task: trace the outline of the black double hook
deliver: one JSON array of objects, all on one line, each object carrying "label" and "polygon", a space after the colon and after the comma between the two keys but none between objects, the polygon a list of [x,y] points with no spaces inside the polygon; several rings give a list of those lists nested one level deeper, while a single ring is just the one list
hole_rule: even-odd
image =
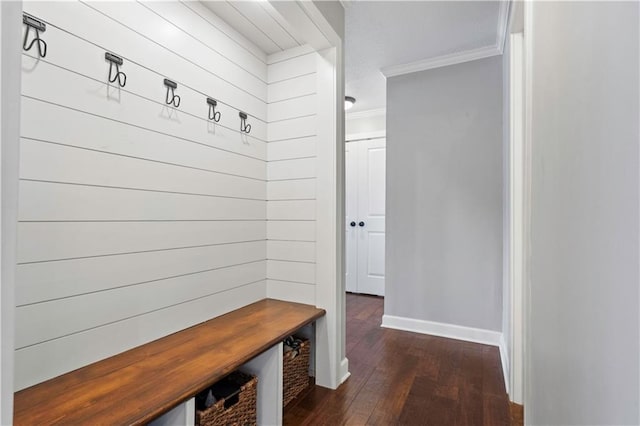
[{"label": "black double hook", "polygon": [[243,112],[239,112],[239,116],[241,120],[240,123],[240,131],[244,133],[250,133],[251,129],[251,125],[246,123],[247,118],[248,118],[247,114]]},{"label": "black double hook", "polygon": [[[117,81],[120,87],[124,87],[126,84],[127,75],[118,68],[123,64],[123,58],[119,57],[108,52],[105,52],[105,59],[110,62],[109,73],[109,82],[113,83]],[[112,72],[114,66],[115,64],[115,73]]]},{"label": "black double hook", "polygon": [[[177,87],[177,83],[168,79],[164,79],[164,84],[167,88],[166,99],[165,101],[167,105],[172,105],[177,108],[180,104],[180,96],[174,94]],[[169,92],[171,92],[171,99],[169,93]]]},{"label": "black double hook", "polygon": [[[46,57],[47,49],[47,45],[45,41],[40,38],[40,32],[46,32],[46,24],[30,15],[23,13],[23,22],[27,27],[24,37],[23,44],[23,50],[29,51],[37,42],[38,52],[40,57],[42,58]],[[27,44],[30,30],[33,27],[35,34],[35,36],[31,42]]]},{"label": "black double hook", "polygon": [[215,111],[215,107],[217,106],[217,101],[211,98],[207,98],[207,103],[209,106],[209,111],[208,116],[209,120],[212,120],[216,122],[216,123],[220,121],[221,115],[220,111]]}]

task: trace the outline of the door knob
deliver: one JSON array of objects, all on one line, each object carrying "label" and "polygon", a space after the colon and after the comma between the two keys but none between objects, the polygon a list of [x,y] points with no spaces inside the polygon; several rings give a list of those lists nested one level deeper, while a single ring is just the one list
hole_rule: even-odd
[{"label": "door knob", "polygon": [[350,221],[350,226],[353,227],[357,226],[356,225],[356,222],[352,221],[351,223]]},{"label": "door knob", "polygon": [[365,225],[366,224],[362,221],[361,221],[357,224],[361,227],[364,227]]}]

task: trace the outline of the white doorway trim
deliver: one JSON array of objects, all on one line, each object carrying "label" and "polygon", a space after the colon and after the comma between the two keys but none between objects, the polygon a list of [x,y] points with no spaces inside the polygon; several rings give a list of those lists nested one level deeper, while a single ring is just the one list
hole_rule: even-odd
[{"label": "white doorway trim", "polygon": [[523,294],[524,272],[524,249],[525,243],[524,222],[525,212],[524,207],[525,181],[528,180],[525,171],[524,132],[524,58],[523,54],[524,42],[523,33],[510,34],[510,109],[509,113],[510,125],[509,171],[510,191],[509,197],[511,204],[509,222],[509,265],[510,304],[509,321],[510,340],[509,357],[509,392],[511,401],[522,405],[523,399]]},{"label": "white doorway trim", "polygon": [[523,145],[524,159],[523,170],[524,174],[523,189],[523,287],[522,297],[523,365],[523,382],[522,391],[524,411],[524,418],[531,418],[529,413],[532,408],[530,402],[532,386],[531,365],[528,358],[529,351],[532,346],[530,327],[531,309],[531,276],[530,272],[531,258],[531,234],[532,180],[532,91],[533,49],[533,2],[524,2],[524,28],[523,51],[524,86],[523,102],[524,112]]}]

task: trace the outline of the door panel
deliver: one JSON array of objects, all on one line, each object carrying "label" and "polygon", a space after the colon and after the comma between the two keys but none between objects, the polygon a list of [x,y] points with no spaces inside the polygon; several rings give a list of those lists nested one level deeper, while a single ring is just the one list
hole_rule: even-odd
[{"label": "door panel", "polygon": [[346,259],[345,263],[346,277],[346,291],[351,292],[357,292],[357,239],[358,233],[357,227],[350,226],[351,222],[357,222],[358,196],[357,183],[358,185],[358,167],[357,160],[356,143],[345,143],[345,210],[346,214],[345,239],[345,252]]},{"label": "door panel", "polygon": [[368,272],[370,276],[379,277],[384,279],[385,273],[385,261],[384,257],[385,249],[385,234],[380,232],[368,232],[369,244],[367,266]]},{"label": "door panel", "polygon": [[385,267],[385,183],[386,165],[386,139],[373,139],[358,142],[358,229],[357,270],[358,274],[357,287],[357,292],[384,296]]},{"label": "door panel", "polygon": [[367,173],[363,184],[363,188],[366,184],[366,192],[365,194],[368,198],[368,205],[365,210],[369,216],[385,217],[385,172],[386,162],[385,158],[386,151],[385,147],[366,147],[367,144],[375,141],[365,141],[363,148],[363,155],[367,157],[362,159],[366,161]]}]

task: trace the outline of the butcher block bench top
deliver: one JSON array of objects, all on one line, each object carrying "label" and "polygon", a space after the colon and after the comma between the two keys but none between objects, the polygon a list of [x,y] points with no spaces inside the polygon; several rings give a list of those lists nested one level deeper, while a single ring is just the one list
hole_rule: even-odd
[{"label": "butcher block bench top", "polygon": [[106,425],[145,424],[195,395],[302,327],[325,315],[325,311],[313,306],[269,299],[265,299],[210,320],[17,392],[14,403],[14,424],[19,425],[71,424]]}]

